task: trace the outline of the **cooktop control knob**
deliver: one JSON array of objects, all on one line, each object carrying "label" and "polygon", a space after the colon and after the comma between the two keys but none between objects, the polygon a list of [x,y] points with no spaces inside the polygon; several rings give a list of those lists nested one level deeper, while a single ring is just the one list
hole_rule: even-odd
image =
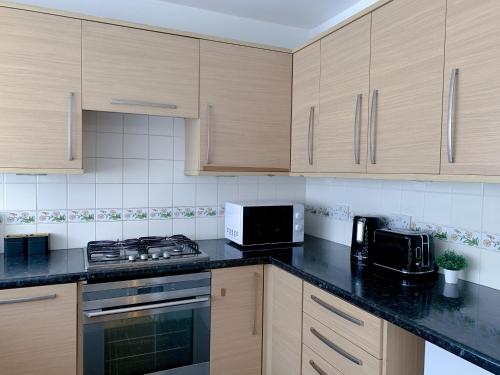
[{"label": "cooktop control knob", "polygon": [[140,257],[141,260],[148,260],[148,254],[141,254]]},{"label": "cooktop control knob", "polygon": [[295,227],[295,231],[299,231],[299,232],[303,230],[303,225],[301,224],[296,224]]},{"label": "cooktop control knob", "polygon": [[163,258],[166,259],[170,258],[169,252],[168,251],[164,251],[163,254]]},{"label": "cooktop control knob", "polygon": [[301,212],[297,212],[296,214],[295,212],[295,218],[300,220],[303,219],[303,214]]},{"label": "cooktop control knob", "polygon": [[160,258],[160,254],[158,253],[153,253],[151,256],[152,259],[154,260],[158,260]]},{"label": "cooktop control knob", "polygon": [[134,261],[137,259],[137,255],[136,254],[132,254],[128,256],[128,260],[133,262]]}]

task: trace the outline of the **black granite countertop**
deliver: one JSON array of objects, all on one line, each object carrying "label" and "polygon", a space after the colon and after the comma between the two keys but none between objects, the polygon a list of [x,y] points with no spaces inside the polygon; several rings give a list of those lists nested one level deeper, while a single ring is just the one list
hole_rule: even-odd
[{"label": "black granite countertop", "polygon": [[[403,286],[395,279],[382,274],[360,273],[351,267],[348,247],[306,235],[305,244],[291,248],[242,252],[226,240],[213,240],[199,241],[200,248],[210,256],[210,260],[196,263],[108,271],[84,272],[83,251],[79,249],[52,251],[50,256],[20,262],[0,257],[0,288],[9,288],[80,281],[99,282],[130,278],[151,277],[183,272],[191,272],[224,267],[271,263],[289,272],[423,338],[495,374],[500,374],[500,291],[461,280],[456,287],[446,285],[442,277],[425,285],[417,286]],[[444,297],[446,293],[456,298]]]}]

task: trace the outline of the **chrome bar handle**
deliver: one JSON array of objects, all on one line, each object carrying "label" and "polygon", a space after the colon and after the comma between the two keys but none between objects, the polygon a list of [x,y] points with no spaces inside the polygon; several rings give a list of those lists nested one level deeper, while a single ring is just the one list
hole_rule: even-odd
[{"label": "chrome bar handle", "polygon": [[73,110],[74,92],[70,92],[68,96],[67,111],[67,157],[68,161],[73,161],[72,138],[73,116]]},{"label": "chrome bar handle", "polygon": [[38,301],[55,299],[58,296],[55,294],[50,294],[46,295],[29,297],[23,297],[19,298],[9,299],[0,300],[0,305],[14,304],[17,303],[24,303]]},{"label": "chrome bar handle", "polygon": [[360,164],[360,128],[361,110],[362,94],[358,94],[356,100],[355,116],[353,140],[353,144],[354,160],[355,164]]},{"label": "chrome bar handle", "polygon": [[448,163],[454,163],[453,142],[454,121],[455,109],[456,83],[458,72],[458,68],[453,68],[451,71],[450,83],[449,87],[448,106],[447,131],[447,145]]},{"label": "chrome bar handle", "polygon": [[260,277],[259,273],[255,272],[254,274],[255,292],[255,299],[254,304],[255,302],[254,317],[252,333],[254,336],[257,335],[258,314],[259,308],[258,309],[259,303],[259,281]]},{"label": "chrome bar handle", "polygon": [[213,107],[212,105],[208,105],[207,110],[207,146],[206,163],[209,164],[211,163],[211,147],[212,143],[211,139],[212,129],[212,115]]},{"label": "chrome bar handle", "polygon": [[318,304],[329,311],[346,320],[359,326],[364,326],[364,322],[362,320],[355,318],[348,314],[332,306],[314,295],[311,295],[311,299]]},{"label": "chrome bar handle", "polygon": [[375,149],[375,133],[374,128],[376,125],[377,106],[378,96],[378,90],[374,89],[372,93],[372,99],[370,115],[368,127],[369,146],[370,162],[372,164],[376,164]]},{"label": "chrome bar handle", "polygon": [[318,374],[323,375],[328,375],[325,371],[320,368],[313,360],[309,360],[309,363],[310,365]]},{"label": "chrome bar handle", "polygon": [[177,105],[168,103],[164,103],[150,102],[134,100],[115,98],[117,99],[111,99],[111,104],[120,105],[140,106],[145,107],[161,108],[166,109],[177,109],[178,107]]},{"label": "chrome bar handle", "polygon": [[360,366],[364,363],[359,359],[336,345],[312,327],[311,326],[310,331],[310,332],[326,345],[339,354],[350,361]]},{"label": "chrome bar handle", "polygon": [[314,125],[315,107],[311,105],[310,110],[309,117],[308,138],[308,159],[309,165],[313,165],[314,140]]},{"label": "chrome bar handle", "polygon": [[156,309],[165,307],[180,306],[210,301],[208,297],[204,297],[200,298],[198,297],[192,299],[176,301],[160,303],[154,304],[142,305],[130,307],[99,311],[85,312],[84,315],[88,318],[92,318],[111,315],[125,313]]}]

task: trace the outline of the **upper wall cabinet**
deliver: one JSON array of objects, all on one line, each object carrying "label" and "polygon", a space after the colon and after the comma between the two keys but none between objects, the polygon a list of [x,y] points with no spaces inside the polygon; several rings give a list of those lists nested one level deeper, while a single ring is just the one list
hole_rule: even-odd
[{"label": "upper wall cabinet", "polygon": [[198,118],[199,50],[199,40],[185,37],[94,22],[83,21],[82,33],[83,69],[83,109],[88,110],[134,113],[193,118]]},{"label": "upper wall cabinet", "polygon": [[40,170],[65,173],[82,169],[81,94],[81,21],[62,17],[0,7],[0,169],[13,172],[22,171],[28,172]]},{"label": "upper wall cabinet", "polygon": [[496,0],[447,0],[445,86],[443,101],[443,130],[441,168],[442,174],[500,175],[500,154],[499,150],[500,132],[499,124],[500,118],[500,107],[499,103],[500,89],[499,61],[500,57],[500,3]]},{"label": "upper wall cabinet", "polygon": [[315,130],[318,126],[319,114],[319,98],[321,63],[321,51],[320,40],[294,54],[293,58],[294,70],[293,79],[292,100],[293,104],[292,113],[292,135],[291,142],[292,146],[291,159],[291,170],[294,172],[316,172],[318,163],[316,156],[315,147],[317,144],[317,138]]},{"label": "upper wall cabinet", "polygon": [[374,11],[372,17],[370,86],[371,90],[368,159],[367,172],[372,173],[406,173],[439,174],[440,163],[441,125],[444,49],[446,0],[395,0]]},{"label": "upper wall cabinet", "polygon": [[370,59],[370,37],[371,15],[369,14],[344,27],[321,40],[321,62],[320,109],[316,140],[317,144],[317,163],[319,172],[366,172],[367,131]]},{"label": "upper wall cabinet", "polygon": [[292,59],[291,54],[231,44],[200,40],[200,118],[199,129],[193,148],[198,150],[199,162],[193,163],[193,169],[199,168],[203,171],[218,171],[253,172],[257,171],[280,172],[290,171],[290,126]]}]

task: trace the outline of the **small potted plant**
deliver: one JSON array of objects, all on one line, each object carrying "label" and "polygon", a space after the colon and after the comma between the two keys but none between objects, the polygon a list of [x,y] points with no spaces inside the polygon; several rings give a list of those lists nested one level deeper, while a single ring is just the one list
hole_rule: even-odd
[{"label": "small potted plant", "polygon": [[458,278],[459,272],[467,266],[466,260],[464,256],[458,254],[452,250],[448,250],[436,258],[436,262],[438,266],[444,269],[445,281],[446,283],[455,284],[458,282]]}]

